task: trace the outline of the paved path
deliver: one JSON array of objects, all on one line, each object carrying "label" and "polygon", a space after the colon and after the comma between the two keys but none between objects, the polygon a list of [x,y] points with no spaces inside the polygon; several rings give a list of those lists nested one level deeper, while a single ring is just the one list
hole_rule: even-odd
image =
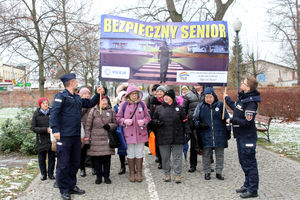
[{"label": "paved path", "polygon": [[[102,183],[99,185],[94,184],[96,177],[91,175],[91,169],[87,168],[87,176],[83,178],[78,175],[78,187],[86,190],[86,194],[82,195],[72,195],[72,199],[166,199],[236,199],[240,199],[239,194],[235,193],[235,189],[240,187],[243,182],[243,174],[238,162],[235,139],[229,140],[229,148],[225,150],[225,162],[223,174],[226,179],[223,181],[217,180],[212,172],[212,179],[208,181],[204,180],[204,173],[202,167],[202,160],[199,155],[198,162],[197,172],[192,173],[188,173],[189,164],[183,160],[182,184],[174,184],[174,177],[172,172],[172,181],[168,183],[162,181],[164,176],[163,171],[157,169],[157,164],[155,164],[155,157],[147,154],[148,148],[145,148],[145,159],[143,171],[144,179],[142,183],[131,183],[128,179],[128,166],[126,174],[122,175],[117,174],[120,167],[118,156],[112,156],[111,179],[113,184],[109,185]],[[254,199],[300,199],[300,163],[288,159],[258,147],[257,152],[258,165],[260,174],[259,197]],[[40,181],[39,175],[30,185],[26,191],[17,199],[60,199],[59,189],[53,188],[53,180]]]}]

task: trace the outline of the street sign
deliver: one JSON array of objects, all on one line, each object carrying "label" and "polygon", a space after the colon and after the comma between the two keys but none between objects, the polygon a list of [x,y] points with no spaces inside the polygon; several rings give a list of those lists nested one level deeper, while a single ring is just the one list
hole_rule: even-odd
[{"label": "street sign", "polygon": [[0,87],[0,91],[6,91],[8,89],[5,87]]},{"label": "street sign", "polygon": [[31,85],[31,83],[25,83],[25,87],[26,86],[30,87]]},{"label": "street sign", "polygon": [[23,87],[23,83],[20,82],[15,85],[17,87]]}]

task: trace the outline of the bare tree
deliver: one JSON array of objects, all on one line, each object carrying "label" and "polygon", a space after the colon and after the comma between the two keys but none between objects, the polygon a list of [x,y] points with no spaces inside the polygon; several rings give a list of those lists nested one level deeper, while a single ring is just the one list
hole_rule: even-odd
[{"label": "bare tree", "polygon": [[1,26],[0,39],[1,53],[6,50],[14,54],[20,55],[20,56],[37,64],[39,68],[39,86],[40,96],[44,96],[44,82],[45,84],[44,69],[45,62],[49,57],[44,53],[47,46],[49,37],[52,33],[55,25],[56,25],[56,18],[46,5],[48,4],[47,0],[38,1],[36,0],[12,0],[10,1],[1,1],[0,4],[1,11],[0,16],[0,28]]},{"label": "bare tree", "polygon": [[270,17],[269,21],[270,29],[272,32],[271,37],[276,41],[281,41],[280,51],[281,53],[278,57],[280,61],[296,69],[297,73],[297,85],[300,85],[300,14],[298,0],[272,0],[272,2],[270,1],[274,6],[268,10],[269,17]]},{"label": "bare tree", "polygon": [[138,6],[134,5],[124,9],[117,10],[117,14],[129,13],[136,18],[146,21],[155,22],[159,22],[170,21],[174,22],[193,21],[215,21],[222,20],[227,10],[234,0],[228,0],[224,3],[220,0],[211,1],[209,0],[201,0],[203,1],[195,0],[165,0],[165,2],[158,0],[138,0]]},{"label": "bare tree", "polygon": [[[82,63],[82,61],[78,59],[81,53],[80,50],[80,46],[85,39],[85,35],[93,29],[95,25],[89,24],[88,20],[91,22],[92,18],[89,19],[89,11],[92,0],[53,0],[48,6],[52,8],[55,8],[53,12],[55,16],[57,16],[58,25],[56,27],[55,32],[51,35],[53,40],[56,45],[51,47],[49,50],[51,52],[55,52],[51,55],[53,56],[51,61],[56,68],[62,68],[66,73],[70,73],[72,71]],[[94,47],[99,49],[99,45]]]}]

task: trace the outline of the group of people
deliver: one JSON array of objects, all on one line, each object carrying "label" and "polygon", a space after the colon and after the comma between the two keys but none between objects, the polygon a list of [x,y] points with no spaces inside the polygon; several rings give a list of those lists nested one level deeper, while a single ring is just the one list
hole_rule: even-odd
[{"label": "group of people", "polygon": [[[258,173],[255,155],[256,141],[257,137],[254,121],[258,102],[260,102],[259,92],[256,90],[257,82],[253,77],[247,77],[243,82],[237,101],[233,102],[226,94],[222,95],[227,104],[235,112],[231,118],[226,109],[223,110],[223,102],[219,101],[212,87],[193,86],[191,90],[187,85],[182,87],[182,95],[177,97],[172,89],[167,90],[163,85],[152,85],[151,90],[152,94],[143,101],[143,93],[136,85],[123,86],[117,90],[117,100],[113,108],[104,86],[100,86],[91,99],[91,91],[83,86],[76,95],[77,85],[75,74],[66,74],[61,77],[65,89],[56,95],[51,108],[49,108],[49,100],[43,97],[38,100],[39,108],[35,112],[32,119],[31,128],[36,134],[36,147],[41,175],[41,180],[50,179],[56,179],[57,185],[60,191],[62,199],[71,199],[71,194],[82,194],[86,192],[76,186],[78,168],[82,177],[86,176],[85,164],[87,155],[91,158],[92,174],[97,176],[95,184],[101,184],[103,180],[107,184],[111,184],[110,175],[111,155],[115,155],[115,149],[109,146],[109,134],[114,133],[118,126],[122,127],[127,149],[117,148],[121,165],[120,176],[126,172],[125,164],[129,164],[129,182],[143,182],[143,166],[144,148],[149,138],[148,133],[153,131],[155,135],[156,153],[158,164],[158,168],[163,170],[164,176],[163,182],[168,182],[172,181],[170,162],[172,153],[174,169],[174,183],[181,183],[183,145],[190,140],[190,167],[189,172],[196,172],[197,158],[201,150],[203,167],[205,174],[205,180],[210,180],[212,170],[211,165],[213,151],[216,157],[216,179],[224,180],[222,173],[224,162],[224,148],[228,147],[228,134],[232,124],[234,136],[237,140],[239,161],[245,174],[245,181],[243,186],[236,191],[244,198],[256,197],[258,188]],[[50,132],[56,140],[57,154],[56,176],[54,178],[55,152],[51,150]],[[46,165],[46,156],[48,152],[48,171]]]}]

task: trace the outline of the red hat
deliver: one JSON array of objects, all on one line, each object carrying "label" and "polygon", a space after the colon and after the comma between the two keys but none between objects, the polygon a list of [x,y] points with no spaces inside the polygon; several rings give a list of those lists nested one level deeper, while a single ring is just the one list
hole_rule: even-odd
[{"label": "red hat", "polygon": [[49,100],[47,98],[43,97],[42,97],[38,100],[38,104],[40,108],[41,106],[42,101],[47,100],[49,105]]},{"label": "red hat", "polygon": [[[108,98],[104,95],[102,95],[101,99],[105,99],[103,98],[107,99]],[[100,100],[97,104],[98,106],[100,104]]]}]

